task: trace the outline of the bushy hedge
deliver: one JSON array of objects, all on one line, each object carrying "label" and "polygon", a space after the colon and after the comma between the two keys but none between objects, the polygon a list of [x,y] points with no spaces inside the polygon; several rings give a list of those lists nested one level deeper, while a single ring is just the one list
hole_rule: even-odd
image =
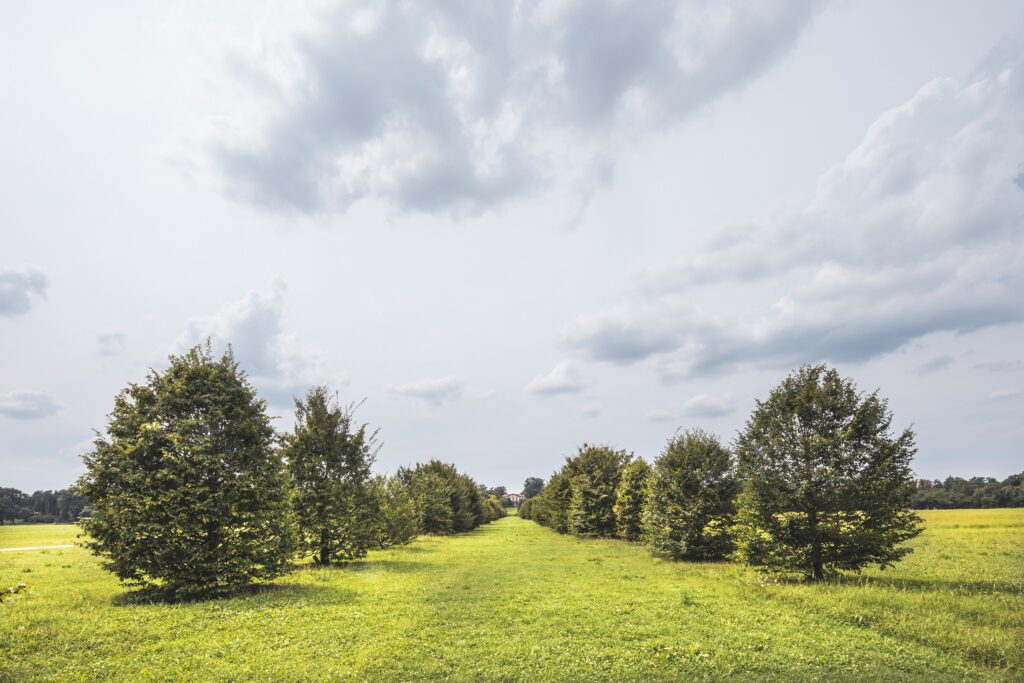
[{"label": "bushy hedge", "polygon": [[392,546],[408,544],[420,533],[420,515],[416,505],[405,485],[395,477],[377,475],[368,482],[368,489],[373,502],[371,512],[373,519],[374,541],[376,546],[382,549]]},{"label": "bushy hedge", "polygon": [[720,442],[717,436],[701,430],[692,430],[674,436],[655,462],[649,480],[643,514],[643,538],[654,554],[672,559],[715,560],[724,558],[734,549],[731,529],[736,510],[735,499],[739,490],[732,454]]},{"label": "bushy hedge", "polygon": [[616,535],[620,538],[630,541],[639,541],[643,532],[642,521],[643,512],[648,498],[648,485],[651,469],[647,462],[638,458],[625,467],[617,490],[614,511],[616,523]]},{"label": "bushy hedge", "polygon": [[[631,453],[606,446],[592,446],[585,443],[573,457],[568,458],[562,469],[554,474],[539,495],[528,500],[526,518],[534,520],[559,532],[588,537],[610,537],[615,535],[615,510],[616,490],[619,485],[623,470],[633,457]],[[521,507],[520,516],[524,513]]]},{"label": "bushy hedge", "polygon": [[432,460],[426,463],[418,464],[410,468],[400,468],[396,476],[406,487],[419,512],[421,533],[435,535],[447,535],[469,531],[490,520],[483,497],[476,482],[466,475],[459,473],[453,465],[436,460]]}]

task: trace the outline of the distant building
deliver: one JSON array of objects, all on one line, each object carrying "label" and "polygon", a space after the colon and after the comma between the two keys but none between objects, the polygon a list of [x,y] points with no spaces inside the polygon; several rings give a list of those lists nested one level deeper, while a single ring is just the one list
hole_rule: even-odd
[{"label": "distant building", "polygon": [[514,507],[518,507],[522,503],[525,498],[521,493],[506,493],[505,500]]}]

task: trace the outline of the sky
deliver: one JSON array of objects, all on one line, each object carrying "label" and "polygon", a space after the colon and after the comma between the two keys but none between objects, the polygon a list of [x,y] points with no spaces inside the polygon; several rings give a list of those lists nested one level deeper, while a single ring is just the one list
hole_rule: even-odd
[{"label": "sky", "polygon": [[104,427],[116,393],[208,336],[219,350],[230,344],[282,431],[292,426],[293,398],[322,383],[380,432],[379,472],[435,457],[453,463],[481,482],[518,490],[526,476],[546,477],[583,443],[606,443],[653,460],[676,430],[701,426],[731,442],[758,400],[800,364],[825,362],[890,402],[895,429],[916,431],[918,476],[1007,476],[1024,468],[1024,4],[1017,1],[737,2],[628,3],[602,0],[308,3],[263,2],[177,3],[45,3],[10,0],[0,8],[0,391],[0,485],[30,490],[69,486],[83,471],[80,456]]}]

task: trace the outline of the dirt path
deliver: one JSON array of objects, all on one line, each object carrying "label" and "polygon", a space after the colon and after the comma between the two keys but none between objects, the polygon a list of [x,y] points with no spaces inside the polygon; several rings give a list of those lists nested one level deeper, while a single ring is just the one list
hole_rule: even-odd
[{"label": "dirt path", "polygon": [[0,552],[32,551],[37,550],[56,549],[71,548],[75,547],[74,544],[65,544],[61,545],[35,546],[28,547],[6,548],[0,548]]}]

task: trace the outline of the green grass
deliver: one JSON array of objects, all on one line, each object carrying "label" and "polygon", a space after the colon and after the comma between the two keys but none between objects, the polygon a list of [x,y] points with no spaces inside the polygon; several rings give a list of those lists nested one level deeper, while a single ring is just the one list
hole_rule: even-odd
[{"label": "green grass", "polygon": [[59,545],[75,543],[80,530],[75,524],[21,524],[0,526],[0,548],[29,547],[48,545]]},{"label": "green grass", "polygon": [[[180,605],[135,604],[83,548],[0,553],[0,585],[28,581],[31,591],[0,607],[0,678],[7,680],[436,680],[673,680],[698,678],[764,680],[1021,680],[1024,672],[1024,510],[928,512],[926,532],[915,541],[916,552],[895,569],[819,585],[762,581],[748,569],[728,564],[676,564],[652,559],[642,548],[615,540],[574,540],[513,516],[455,538],[422,538],[407,547],[372,554],[367,560],[339,569],[302,568],[266,589],[228,599]],[[73,537],[74,528],[65,527],[0,527],[0,547],[62,543]]]}]

